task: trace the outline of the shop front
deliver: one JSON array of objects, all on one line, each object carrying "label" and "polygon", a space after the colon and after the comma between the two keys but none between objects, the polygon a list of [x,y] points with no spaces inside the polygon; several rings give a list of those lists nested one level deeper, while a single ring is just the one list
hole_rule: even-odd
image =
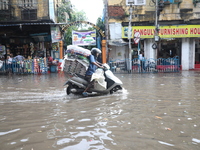
[{"label": "shop front", "polygon": [[[133,36],[135,32],[140,32],[141,37],[140,37],[144,42],[143,41],[144,54],[147,60],[148,59],[170,58],[178,57],[180,60],[180,66],[181,64],[183,70],[195,69],[195,63],[199,63],[199,58],[200,48],[199,44],[200,30],[200,25],[173,25],[171,26],[160,26],[159,29],[159,35],[160,39],[159,41],[156,50],[153,46],[155,42],[154,38],[155,32],[155,26],[132,26],[132,30],[133,34],[132,33]],[[129,27],[122,27],[122,36],[123,40],[128,38],[127,29]]]},{"label": "shop front", "polygon": [[[50,68],[47,66],[49,63],[47,58],[52,57],[52,63],[54,64],[58,64],[59,58],[59,42],[61,39],[61,35],[59,31],[55,30],[55,28],[59,28],[58,26],[54,26],[51,29],[51,25],[31,25],[27,27],[26,25],[25,25],[20,28],[16,25],[17,26],[13,25],[14,26],[4,26],[5,32],[0,38],[0,44],[5,47],[5,52],[1,54],[1,60],[4,64],[4,68],[1,68],[5,71],[4,72],[9,68],[5,67],[7,66],[7,62],[8,56],[12,56],[13,60],[19,53],[24,59],[23,66],[27,66],[26,67],[26,69],[23,69],[23,72],[32,73],[36,73],[47,72],[46,68]],[[15,72],[18,72],[19,69],[14,69]],[[3,33],[3,29],[1,29],[1,33]],[[14,66],[18,66],[20,65],[12,65]],[[28,66],[33,66],[31,67],[27,67]],[[13,64],[17,63],[13,62]],[[10,33],[9,31],[10,28]]]}]

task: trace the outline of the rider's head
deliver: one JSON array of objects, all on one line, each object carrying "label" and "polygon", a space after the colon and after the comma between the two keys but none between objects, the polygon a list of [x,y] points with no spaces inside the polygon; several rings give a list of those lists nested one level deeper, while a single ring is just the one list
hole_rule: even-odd
[{"label": "rider's head", "polygon": [[93,55],[96,57],[98,57],[99,54],[101,54],[101,50],[97,48],[92,48],[91,53]]}]

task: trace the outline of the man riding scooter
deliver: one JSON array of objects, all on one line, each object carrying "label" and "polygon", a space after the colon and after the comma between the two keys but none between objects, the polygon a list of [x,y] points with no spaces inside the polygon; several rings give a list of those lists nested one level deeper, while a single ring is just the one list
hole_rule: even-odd
[{"label": "man riding scooter", "polygon": [[92,55],[88,56],[89,60],[89,65],[85,75],[85,81],[86,79],[89,83],[88,85],[82,94],[84,96],[88,96],[87,90],[88,91],[93,85],[94,87],[94,80],[91,81],[91,78],[93,74],[99,66],[99,68],[104,68],[101,63],[97,61],[98,55],[101,54],[101,50],[97,48],[92,48],[91,53],[91,54]]}]

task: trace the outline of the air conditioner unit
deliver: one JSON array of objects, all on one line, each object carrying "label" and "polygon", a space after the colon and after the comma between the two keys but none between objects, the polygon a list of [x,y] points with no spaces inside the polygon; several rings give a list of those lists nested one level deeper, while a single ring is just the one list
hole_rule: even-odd
[{"label": "air conditioner unit", "polygon": [[130,4],[135,5],[146,5],[146,0],[126,0],[126,5],[129,6]]}]

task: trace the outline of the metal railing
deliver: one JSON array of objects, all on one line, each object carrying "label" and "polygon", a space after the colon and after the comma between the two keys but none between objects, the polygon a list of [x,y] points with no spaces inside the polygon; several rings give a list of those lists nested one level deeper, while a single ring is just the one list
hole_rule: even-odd
[{"label": "metal railing", "polygon": [[[148,59],[140,60],[137,58],[131,60],[132,68],[131,72],[134,73],[150,73],[167,72],[179,72],[180,70],[179,58],[177,57],[173,57],[175,58],[170,58]],[[109,62],[110,68],[114,73],[124,73],[128,72],[127,67],[130,62],[130,60],[126,59],[122,60],[118,59],[113,61],[113,60]]]},{"label": "metal railing", "polygon": [[48,72],[48,69],[47,60],[42,58],[38,58],[40,59],[32,59],[20,61],[13,60],[12,62],[8,62],[7,60],[3,61],[0,61],[0,73],[5,73],[22,74],[44,74]]},{"label": "metal railing", "polygon": [[[180,70],[179,58],[177,57],[173,57],[175,58],[170,58],[164,59],[166,58],[152,59],[148,59],[140,60],[137,58],[131,60],[132,67],[131,68],[131,73],[155,73],[164,72],[162,73],[169,72],[179,72]],[[8,61],[0,61],[0,73],[4,73],[23,74],[46,74],[51,66],[48,63],[46,59],[41,58],[39,59],[33,59],[21,61],[13,61],[12,63],[8,63]],[[127,66],[131,63],[129,59],[117,59],[109,62],[110,68],[114,73],[130,73]]]}]

